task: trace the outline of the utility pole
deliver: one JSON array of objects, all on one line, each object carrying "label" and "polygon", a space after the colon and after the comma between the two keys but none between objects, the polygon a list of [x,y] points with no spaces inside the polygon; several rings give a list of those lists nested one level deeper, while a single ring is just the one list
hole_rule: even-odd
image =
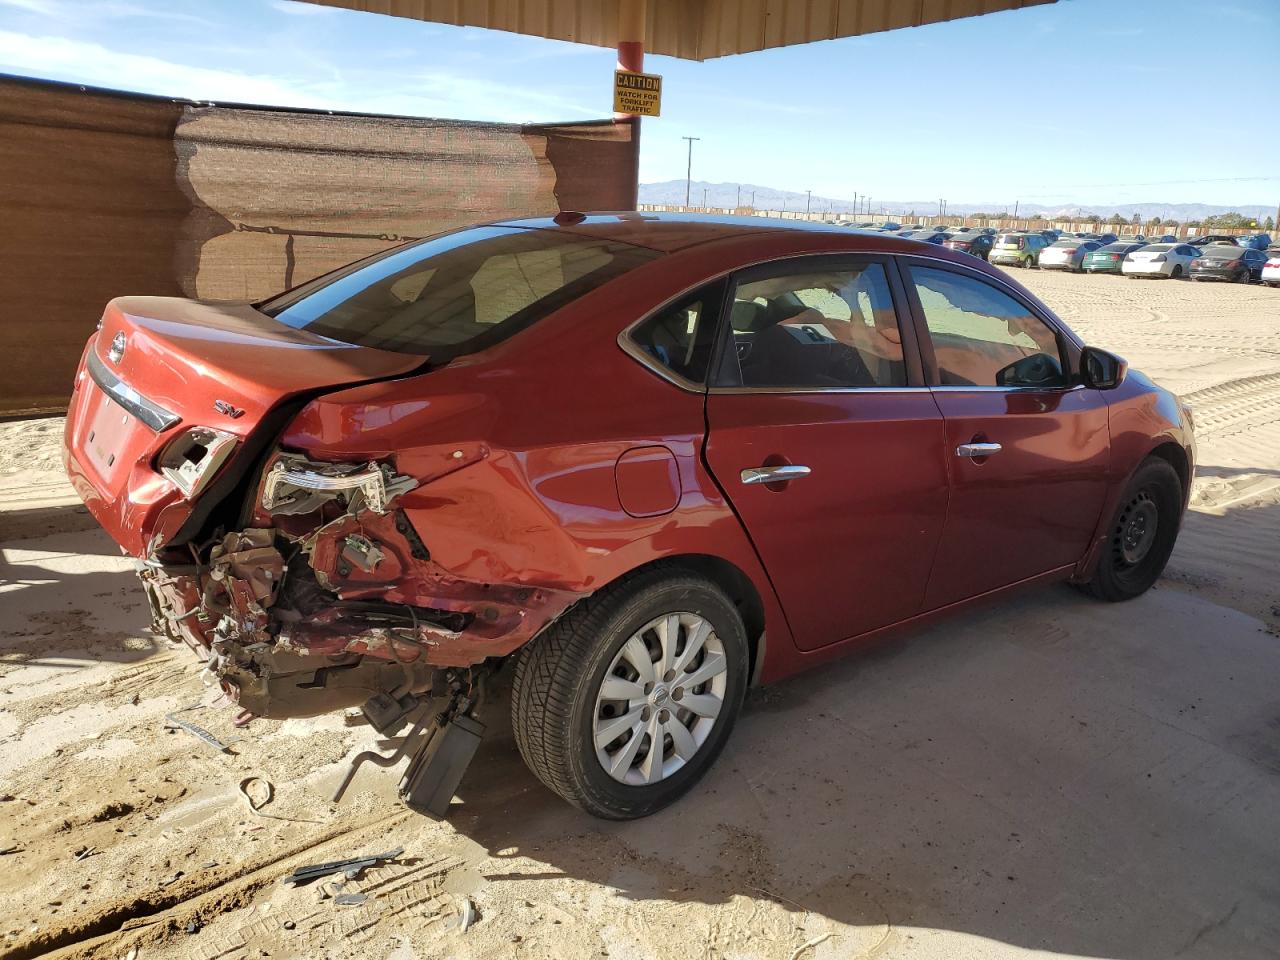
[{"label": "utility pole", "polygon": [[810,214],[811,200],[811,190],[807,190],[806,193],[806,210],[805,208],[806,220]]},{"label": "utility pole", "polygon": [[1016,222],[1017,216],[1018,208],[1020,201],[1015,201],[1015,205],[1013,213],[1013,218]]},{"label": "utility pole", "polygon": [[702,203],[702,209],[705,210],[707,209],[707,202],[708,188],[704,187]]},{"label": "utility pole", "polygon": [[751,196],[751,208],[754,213],[755,210],[755,192],[753,189]]},{"label": "utility pole", "polygon": [[687,209],[690,205],[691,171],[692,145],[694,141],[700,140],[700,138],[686,136],[681,138],[688,141],[688,157],[686,183],[686,201],[685,206]]},{"label": "utility pole", "polygon": [[735,210],[740,209],[741,207],[741,187],[740,183],[737,187],[737,198],[735,202]]}]

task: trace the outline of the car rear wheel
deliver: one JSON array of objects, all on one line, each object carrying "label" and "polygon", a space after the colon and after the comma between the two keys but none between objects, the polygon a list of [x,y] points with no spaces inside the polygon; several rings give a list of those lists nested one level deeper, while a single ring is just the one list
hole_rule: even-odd
[{"label": "car rear wheel", "polygon": [[1183,269],[1181,265],[1174,265],[1171,274],[1171,276],[1174,280],[1183,278]]},{"label": "car rear wheel", "polygon": [[637,573],[579,603],[520,653],[513,684],[512,719],[517,745],[527,765],[543,783],[571,803],[598,817],[622,820],[646,816],[675,801],[703,776],[724,746],[740,709],[748,681],[749,648],[743,621],[732,601],[713,583],[683,569],[659,566]]},{"label": "car rear wheel", "polygon": [[1139,467],[1129,482],[1108,532],[1108,538],[1092,578],[1082,588],[1099,599],[1114,602],[1132,599],[1147,591],[1160,576],[1172,552],[1180,524],[1183,501],[1182,485],[1176,472],[1168,462],[1158,457],[1149,457]]}]

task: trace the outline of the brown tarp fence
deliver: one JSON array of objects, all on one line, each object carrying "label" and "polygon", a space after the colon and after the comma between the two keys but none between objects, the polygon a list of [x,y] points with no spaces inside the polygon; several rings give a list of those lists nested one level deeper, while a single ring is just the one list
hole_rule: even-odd
[{"label": "brown tarp fence", "polygon": [[108,300],[123,293],[256,300],[390,245],[468,223],[570,210],[635,209],[637,151],[631,124],[608,121],[538,125],[516,125],[203,104],[0,76],[0,311],[4,341],[0,356],[0,416],[64,410],[79,353]]}]

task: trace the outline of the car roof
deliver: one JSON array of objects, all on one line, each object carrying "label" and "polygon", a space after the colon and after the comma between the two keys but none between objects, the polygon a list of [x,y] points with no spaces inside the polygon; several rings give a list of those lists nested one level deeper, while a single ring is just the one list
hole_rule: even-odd
[{"label": "car roof", "polygon": [[500,221],[497,225],[536,229],[561,230],[578,235],[627,243],[665,253],[673,252],[706,242],[751,235],[787,231],[829,234],[842,237],[859,236],[882,238],[882,234],[821,222],[762,217],[661,212],[620,211],[583,214],[562,214],[558,216]]},{"label": "car roof", "polygon": [[[643,247],[663,254],[697,258],[698,268],[723,272],[741,269],[746,263],[796,256],[855,253],[922,256],[931,260],[949,261],[1003,280],[1005,276],[997,269],[962,252],[955,252],[941,245],[887,233],[819,223],[758,217],[677,213],[641,213],[627,211],[563,216],[501,221],[494,225],[514,228],[556,231],[579,238],[602,239]],[[1027,291],[1022,292],[1046,310],[1050,310]]]}]

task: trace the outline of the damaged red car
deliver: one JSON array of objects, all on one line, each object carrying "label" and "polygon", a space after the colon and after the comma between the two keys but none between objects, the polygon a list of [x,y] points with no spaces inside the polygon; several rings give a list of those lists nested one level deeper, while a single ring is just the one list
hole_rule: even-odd
[{"label": "damaged red car", "polygon": [[1157,580],[1173,547],[1195,469],[1190,410],[1112,354],[1087,346],[1020,284],[971,257],[896,237],[761,219],[620,213],[513,221],[462,229],[403,245],[256,304],[123,296],[109,303],[80,365],[67,424],[65,466],[91,513],[138,563],[157,631],[192,648],[246,717],[286,718],[359,707],[383,734],[418,734],[400,792],[413,808],[443,813],[484,729],[475,709],[494,670],[513,672],[512,718],[519,749],[536,776],[567,800],[603,818],[643,817],[677,798],[703,775],[725,744],[750,684],[776,680],[998,591],[1066,579],[1107,601],[1134,598]]}]

